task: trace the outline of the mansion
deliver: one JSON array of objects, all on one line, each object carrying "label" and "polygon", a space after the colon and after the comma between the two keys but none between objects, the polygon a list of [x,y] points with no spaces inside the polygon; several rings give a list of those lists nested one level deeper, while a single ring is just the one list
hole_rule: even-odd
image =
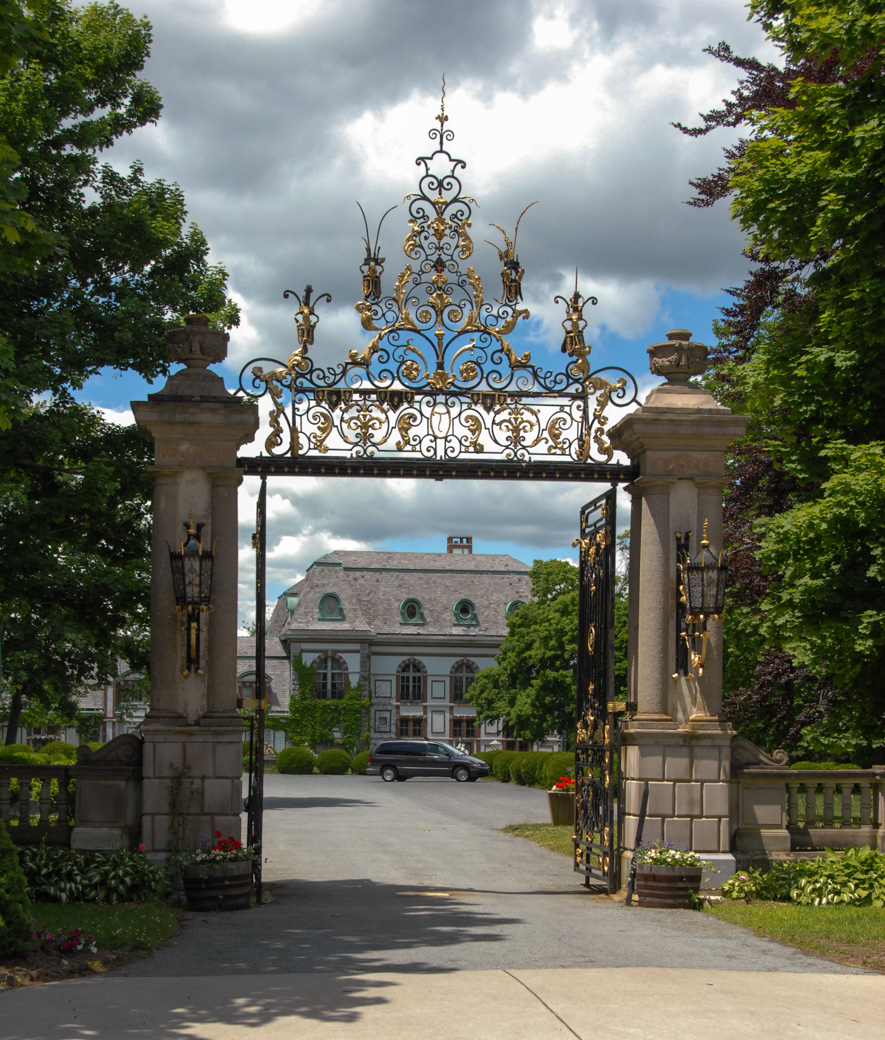
[{"label": "mansion", "polygon": [[[434,738],[456,744],[474,753],[496,747],[517,747],[497,721],[477,726],[474,707],[464,697],[476,674],[493,663],[507,631],[506,617],[531,597],[529,567],[507,555],[473,554],[470,536],[455,536],[447,539],[446,553],[409,553],[337,550],[322,556],[309,567],[304,578],[279,597],[267,625],[265,661],[269,721],[287,713],[290,695],[298,693],[298,675],[291,663],[299,657],[315,669],[315,695],[327,699],[341,699],[353,683],[371,697],[370,745],[393,736]],[[139,727],[150,705],[144,678],[119,661],[116,675],[81,692],[80,713],[95,720],[95,738],[104,741]],[[237,697],[249,700],[255,697],[255,638],[238,636]],[[53,738],[79,742],[76,728],[35,730],[22,726],[18,740],[38,745]],[[268,728],[265,740],[278,751],[286,745],[285,733]],[[553,734],[538,748],[555,749],[560,743]]]},{"label": "mansion", "polygon": [[[299,658],[315,668],[315,695],[328,699],[342,699],[350,685],[357,683],[371,696],[370,743],[394,736],[435,738],[460,745],[474,752],[504,745],[506,738],[498,722],[477,726],[474,709],[464,698],[478,671],[491,665],[507,631],[506,617],[530,598],[529,567],[509,556],[473,554],[471,537],[449,537],[446,553],[410,553],[337,550],[322,556],[309,567],[304,578],[279,597],[267,627],[265,665],[268,690],[268,718],[286,712],[290,695],[297,692],[298,677],[290,662]],[[254,697],[254,638],[238,639],[238,682],[240,697]],[[283,734],[268,731],[267,739],[282,741]]]}]

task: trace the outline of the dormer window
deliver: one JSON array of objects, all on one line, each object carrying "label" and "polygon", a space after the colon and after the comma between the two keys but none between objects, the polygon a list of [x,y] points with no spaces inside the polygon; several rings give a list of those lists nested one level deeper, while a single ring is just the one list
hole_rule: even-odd
[{"label": "dormer window", "polygon": [[453,608],[454,624],[464,626],[474,626],[478,624],[478,621],[475,604],[469,599],[461,599],[454,604]]},{"label": "dormer window", "polygon": [[333,621],[343,620],[343,613],[340,599],[335,593],[326,593],[320,597],[318,604],[318,620]]},{"label": "dormer window", "polygon": [[400,606],[401,624],[406,625],[421,625],[425,624],[425,619],[422,605],[420,601],[414,598],[410,598],[403,601]]},{"label": "dormer window", "polygon": [[515,614],[519,608],[525,605],[525,601],[519,600],[513,600],[508,603],[504,614],[509,617]]}]

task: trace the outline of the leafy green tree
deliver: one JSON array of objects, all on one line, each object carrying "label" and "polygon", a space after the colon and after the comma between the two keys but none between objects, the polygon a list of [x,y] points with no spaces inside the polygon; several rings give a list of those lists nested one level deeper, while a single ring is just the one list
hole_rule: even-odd
[{"label": "leafy green tree", "polygon": [[[476,707],[478,721],[502,720],[513,737],[528,741],[540,741],[552,732],[561,733],[569,744],[573,743],[575,727],[579,587],[579,569],[563,560],[535,560],[530,571],[532,599],[507,619],[508,632],[496,657],[496,664],[479,672],[465,697]],[[615,594],[615,697],[626,697],[628,606],[627,575],[629,547],[629,535],[619,536],[619,574]]]},{"label": "leafy green tree", "polygon": [[542,740],[549,732],[572,733],[574,726],[575,700],[575,672],[577,655],[578,569],[568,562],[559,560],[535,560],[530,572],[532,599],[508,618],[508,632],[496,657],[496,665],[481,670],[465,696],[475,705],[479,721],[502,719],[513,736],[530,741]]},{"label": "leafy green tree", "polygon": [[883,72],[884,11],[880,0],[753,0],[749,8],[784,57],[777,66],[735,57],[724,43],[711,52],[744,73],[733,97],[689,133],[702,134],[721,126],[742,127],[748,136],[725,153],[726,165],[712,176],[695,181],[700,206],[730,196],[733,213],[746,234],[753,270],[721,322],[711,388],[727,403],[746,409],[752,418],[748,442],[735,453],[725,522],[734,560],[736,614],[727,622],[726,709],[745,731],[770,725],[768,744],[784,741],[798,749],[870,759],[885,745],[885,696],[875,678],[885,665],[885,588],[880,578],[885,539],[878,502],[885,437],[883,334],[879,310],[885,284],[885,214],[880,187],[885,179],[885,79]]},{"label": "leafy green tree", "polygon": [[5,684],[9,702],[6,742],[13,743],[21,712],[29,701],[72,719],[76,716],[76,694],[84,684],[114,673],[116,657],[123,657],[133,668],[146,669],[149,591],[149,528],[147,464],[151,447],[132,428],[113,426],[88,407],[70,402],[63,406],[35,407],[15,429],[28,429],[28,440],[21,444],[9,433],[0,436],[0,616]]},{"label": "leafy green tree", "polygon": [[150,49],[150,25],[114,3],[74,6],[71,0],[0,0],[0,326],[0,625],[6,693],[9,699],[7,741],[27,701],[72,711],[78,684],[110,673],[118,655],[137,668],[145,662],[148,540],[146,508],[148,451],[133,429],[117,430],[71,396],[91,376],[105,369],[133,370],[150,379],[166,370],[162,333],[192,311],[205,312],[219,328],[237,324],[237,309],[226,297],[224,269],[208,262],[208,244],[199,228],[187,223],[184,197],[177,185],[148,180],[139,162],[122,172],[100,159],[120,137],[157,120],[162,105],[155,89],[139,77]]}]

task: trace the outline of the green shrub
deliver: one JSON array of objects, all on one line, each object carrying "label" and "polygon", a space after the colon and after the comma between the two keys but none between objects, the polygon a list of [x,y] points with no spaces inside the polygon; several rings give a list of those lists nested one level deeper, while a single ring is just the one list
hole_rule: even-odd
[{"label": "green shrub", "polygon": [[76,761],[77,746],[73,744],[62,741],[53,741],[46,744],[39,752],[39,760],[54,765],[74,764]]},{"label": "green shrub", "polygon": [[534,786],[539,780],[539,771],[543,766],[543,759],[547,757],[547,752],[518,752],[511,763],[511,774],[513,781],[523,786]]},{"label": "green shrub", "polygon": [[494,749],[492,750],[478,753],[474,756],[487,763],[491,768],[496,758],[501,753],[501,749]]},{"label": "green shrub", "polygon": [[354,756],[350,762],[350,773],[358,775],[366,775],[366,772],[370,756],[370,751],[363,751]]},{"label": "green shrub", "polygon": [[0,957],[13,956],[27,951],[32,946],[32,934],[30,922],[30,905],[26,888],[26,881],[15,846],[4,824],[0,821]]},{"label": "green shrub", "polygon": [[170,887],[170,877],[165,868],[151,864],[143,853],[120,850],[113,852],[86,852],[42,844],[22,847],[20,857],[30,899],[51,902],[96,902],[113,904],[163,899],[168,894]]},{"label": "green shrub", "polygon": [[13,744],[0,747],[0,764],[16,764],[20,763],[29,764],[38,764],[42,761],[37,752],[31,749],[28,745],[20,744]]},{"label": "green shrub", "polygon": [[573,752],[552,752],[547,755],[540,777],[544,787],[550,789],[563,776],[574,777],[575,756]]},{"label": "green shrub", "polygon": [[843,763],[825,762],[821,763],[806,761],[802,761],[791,764],[790,768],[796,770],[858,770],[863,767],[850,763]]},{"label": "green shrub", "polygon": [[305,775],[313,773],[316,762],[316,757],[311,749],[305,746],[298,746],[284,749],[277,754],[277,773]]},{"label": "green shrub", "polygon": [[791,902],[800,905],[821,905],[844,904],[859,906],[885,907],[885,856],[866,846],[860,848],[850,848],[841,854],[828,849],[822,859],[775,862],[767,872],[752,869],[740,870],[722,886],[723,895],[732,899],[758,900]]},{"label": "green shrub", "polygon": [[512,751],[507,751],[503,750],[498,752],[491,767],[492,776],[497,780],[504,783],[510,782],[510,766],[513,759],[517,753]]},{"label": "green shrub", "polygon": [[341,748],[332,748],[323,751],[317,756],[316,763],[319,772],[324,775],[342,775],[348,772],[352,758]]}]

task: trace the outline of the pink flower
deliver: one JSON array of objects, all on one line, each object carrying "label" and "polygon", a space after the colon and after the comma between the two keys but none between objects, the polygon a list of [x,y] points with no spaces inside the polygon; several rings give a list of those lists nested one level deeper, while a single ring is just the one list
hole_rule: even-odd
[{"label": "pink flower", "polygon": [[145,843],[139,843],[137,851],[141,853],[143,853],[146,851],[146,847]]}]

